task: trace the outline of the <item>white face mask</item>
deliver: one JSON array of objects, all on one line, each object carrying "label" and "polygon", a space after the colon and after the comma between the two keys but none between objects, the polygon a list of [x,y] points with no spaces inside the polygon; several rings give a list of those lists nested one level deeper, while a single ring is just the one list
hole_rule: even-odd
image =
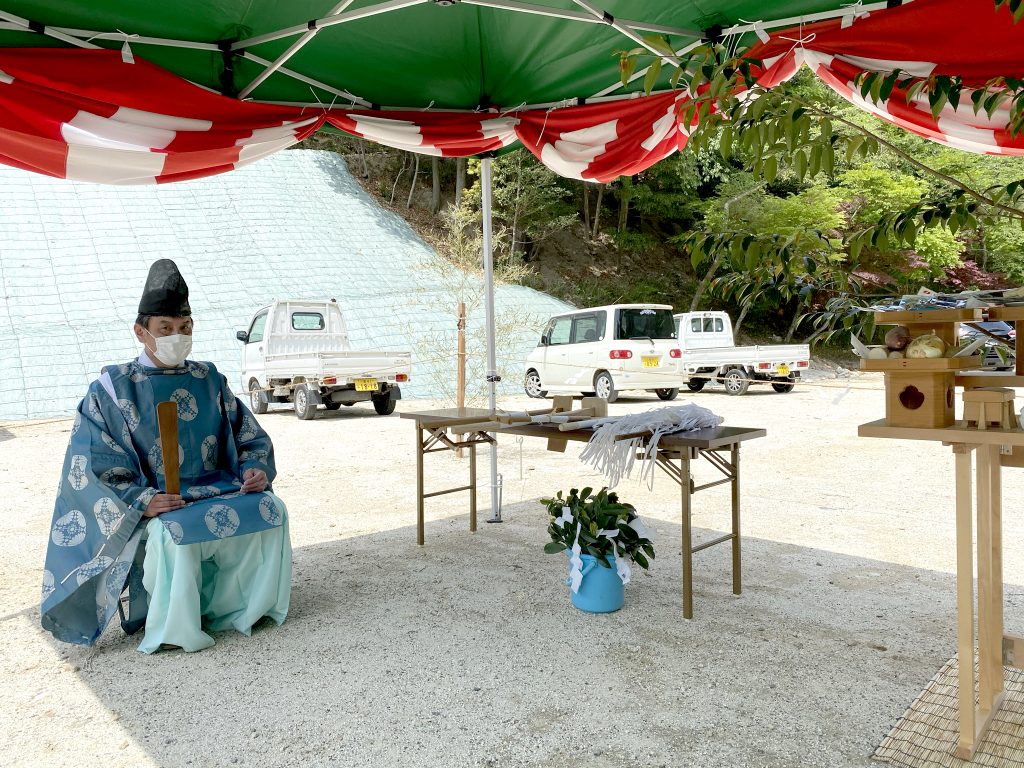
[{"label": "white face mask", "polygon": [[155,355],[162,364],[172,367],[178,367],[183,363],[191,351],[192,347],[192,338],[188,335],[179,334],[157,337],[147,331],[155,343]]}]

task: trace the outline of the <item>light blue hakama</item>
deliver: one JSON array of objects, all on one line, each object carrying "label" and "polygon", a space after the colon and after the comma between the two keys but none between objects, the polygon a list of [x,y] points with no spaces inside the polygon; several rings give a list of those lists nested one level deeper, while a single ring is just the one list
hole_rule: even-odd
[{"label": "light blue hakama", "polygon": [[[214,645],[214,639],[202,629],[216,632],[232,628],[248,636],[253,625],[267,615],[279,625],[284,621],[289,607],[292,565],[287,512],[280,526],[256,533],[185,545],[176,544],[168,530],[156,517],[146,525],[148,538],[143,568],[143,584],[150,597],[144,638],[137,650],[152,654],[164,644],[180,647],[190,653]],[[285,509],[283,502],[273,497],[281,510]]]}]

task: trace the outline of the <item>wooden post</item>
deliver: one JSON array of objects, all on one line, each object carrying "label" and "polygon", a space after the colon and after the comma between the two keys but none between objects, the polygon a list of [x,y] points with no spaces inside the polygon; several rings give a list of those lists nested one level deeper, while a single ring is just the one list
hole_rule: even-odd
[{"label": "wooden post", "polygon": [[960,736],[956,756],[968,760],[973,756],[975,732],[974,673],[974,575],[973,552],[972,448],[963,444],[954,446],[956,473],[956,517],[957,539],[958,687]]},{"label": "wooden post", "polygon": [[159,436],[163,458],[165,485],[165,493],[176,495],[180,494],[180,481],[178,457],[179,453],[178,428],[178,411],[177,402],[172,401],[158,403],[156,407],[159,430]]}]

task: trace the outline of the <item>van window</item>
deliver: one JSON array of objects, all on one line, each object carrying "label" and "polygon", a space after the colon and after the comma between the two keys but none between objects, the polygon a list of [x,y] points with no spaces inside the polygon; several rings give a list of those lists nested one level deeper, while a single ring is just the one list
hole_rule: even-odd
[{"label": "van window", "polygon": [[261,342],[264,337],[265,326],[268,315],[268,311],[264,311],[254,318],[248,333],[248,339],[247,343],[252,343]]},{"label": "van window", "polygon": [[606,313],[601,312],[599,313],[576,316],[574,319],[572,341],[574,343],[583,343],[599,341],[603,338],[605,327],[605,319]]},{"label": "van window", "polygon": [[549,345],[561,345],[570,343],[572,324],[572,317],[562,317],[552,320],[549,333]]},{"label": "van window", "polygon": [[625,308],[617,311],[618,317],[615,337],[620,340],[640,338],[663,339],[676,339],[674,320],[671,309]]},{"label": "van window", "polygon": [[312,331],[323,330],[325,326],[323,314],[311,312],[294,312],[291,316],[291,322],[293,330],[306,331]]},{"label": "van window", "polygon": [[702,324],[700,318],[691,318],[691,332],[698,333],[702,332]]}]

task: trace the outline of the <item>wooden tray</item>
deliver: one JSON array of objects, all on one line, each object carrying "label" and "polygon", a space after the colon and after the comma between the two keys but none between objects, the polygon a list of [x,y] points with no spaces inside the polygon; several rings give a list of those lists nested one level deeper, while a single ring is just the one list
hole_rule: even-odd
[{"label": "wooden tray", "polygon": [[976,322],[1001,320],[1011,322],[1024,321],[1024,306],[992,306],[977,308],[918,310],[888,310],[875,312],[875,322],[880,325],[896,324],[901,325],[940,325],[955,322]]},{"label": "wooden tray", "polygon": [[979,356],[969,356],[971,357],[948,358],[908,358],[886,359],[860,359],[860,369],[867,371],[882,371],[931,372],[952,371],[979,368],[983,365],[983,358]]}]

